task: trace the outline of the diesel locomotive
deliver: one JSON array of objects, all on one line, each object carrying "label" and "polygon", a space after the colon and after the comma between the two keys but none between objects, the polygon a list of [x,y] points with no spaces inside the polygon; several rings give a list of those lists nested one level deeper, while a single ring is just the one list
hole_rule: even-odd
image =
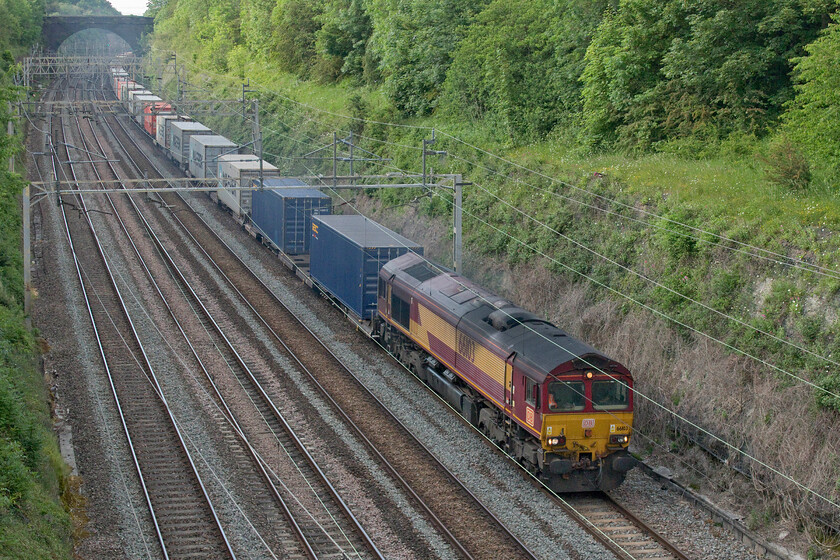
[{"label": "diesel locomotive", "polygon": [[438,270],[412,252],[385,263],[379,274],[376,332],[388,349],[472,423],[555,492],[609,490],[618,486],[637,461],[626,451],[632,434],[633,406],[632,375],[623,365],[609,358],[550,323],[485,290],[457,274]]}]

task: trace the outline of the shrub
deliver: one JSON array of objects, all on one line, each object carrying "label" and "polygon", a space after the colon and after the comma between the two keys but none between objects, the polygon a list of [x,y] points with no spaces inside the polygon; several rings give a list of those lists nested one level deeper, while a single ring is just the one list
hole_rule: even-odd
[{"label": "shrub", "polygon": [[780,187],[795,191],[801,191],[807,188],[811,179],[810,164],[802,153],[787,137],[784,136],[771,144],[768,155],[761,158],[766,167],[765,173],[768,181]]}]

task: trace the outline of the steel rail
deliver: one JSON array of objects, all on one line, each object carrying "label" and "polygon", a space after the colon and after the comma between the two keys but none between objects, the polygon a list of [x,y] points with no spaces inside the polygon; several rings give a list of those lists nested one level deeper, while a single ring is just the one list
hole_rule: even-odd
[{"label": "steel rail", "polygon": [[[267,404],[292,440],[319,478],[321,483],[338,503],[344,515],[350,519],[356,530],[363,538],[368,548],[379,558],[384,560],[384,557],[340,495],[279,410],[275,406],[262,386],[226,334],[196,293],[192,286],[167,250],[157,234],[139,209],[135,207],[148,233],[173,272],[177,275],[179,281],[188,291],[195,303],[199,306],[211,325],[233,355],[240,369],[245,372],[260,398]],[[265,463],[250,443],[232,413],[231,418],[236,424],[238,434],[259,464],[276,497],[281,503],[285,513],[310,557],[316,559],[317,555],[307,537],[282,497],[271,476],[265,469]],[[122,142],[114,134],[114,138],[125,153],[132,165],[140,171],[140,167],[128,152]],[[222,402],[225,409],[229,411],[226,401],[218,390],[207,372],[218,398]],[[129,140],[134,141],[117,120]],[[134,144],[138,151],[143,152]]]},{"label": "steel rail", "polygon": [[[280,495],[267,470],[263,461],[246,437],[234,414],[230,409],[226,401],[222,396],[209,372],[182,326],[176,315],[147,266],[144,259],[131,238],[115,207],[114,211],[139,260],[142,264],[147,276],[177,327],[211,386],[217,398],[224,409],[224,414],[256,464],[259,472],[267,482],[279,503],[292,524],[293,531],[299,538],[303,537],[300,528],[291,516],[286,503]],[[138,207],[132,197],[128,197],[133,208],[141,221],[159,253],[166,259],[170,266],[174,264],[168,255],[167,251]],[[310,546],[303,540],[307,556],[314,559],[315,555]],[[123,180],[117,177],[117,182],[124,185]],[[137,168],[130,156],[126,154],[131,162]],[[101,149],[101,144],[96,136],[94,136]],[[117,176],[116,172],[111,165],[113,173]],[[119,140],[115,138],[123,149]]]},{"label": "steel rail", "polygon": [[[228,283],[233,290],[253,309],[254,313],[258,316],[265,327],[269,330],[294,358],[302,369],[308,374],[324,396],[337,408],[348,423],[357,431],[360,436],[375,453],[381,457],[381,455],[349,418],[340,407],[317,381],[301,362],[279,337],[253,307],[244,295],[240,293],[234,284],[221,269],[217,267],[217,270]],[[622,558],[632,558],[623,548],[619,546],[606,535],[597,529],[597,526],[553,493],[548,492],[552,499],[574,519],[606,547]],[[654,531],[631,513],[610,499],[616,509],[620,509],[623,515],[635,525],[645,532],[664,549],[677,560],[691,560],[684,553],[666,539]],[[238,256],[216,232],[199,216],[199,217],[205,224],[207,228],[216,238],[248,271],[254,279],[260,283],[266,291],[273,294],[271,291],[262,281]],[[304,322],[297,317],[294,312],[285,305],[282,301],[275,297],[276,302],[297,319],[300,325],[312,335],[333,357],[343,368],[344,366],[340,359],[332,353]],[[388,465],[392,469],[392,473],[397,479],[402,481],[403,484],[418,501],[423,502],[416,494],[392,467]],[[190,236],[201,251],[205,251],[202,247],[176,215],[174,213],[173,216]],[[163,175],[150,159],[147,158],[150,164],[163,178]],[[439,523],[440,522],[429,509],[428,513]],[[355,378],[352,372],[345,367],[344,369]],[[183,197],[179,191],[177,195],[183,199]],[[448,529],[443,528],[444,531],[449,534]],[[541,489],[542,485],[537,484]],[[463,553],[468,554],[464,549]],[[422,447],[424,445],[418,441]],[[384,456],[381,460],[385,461]],[[503,526],[498,519],[499,524]],[[380,401],[380,405],[384,406]],[[398,419],[394,418],[398,423]]]},{"label": "steel rail", "polygon": [[[148,489],[127,424],[126,418],[116,391],[110,366],[103,346],[98,324],[94,316],[93,309],[84,280],[64,207],[61,205],[63,220],[66,234],[83,296],[105,370],[116,406],[138,476],[140,485],[143,492],[153,525],[164,557],[168,559],[168,555]],[[58,157],[51,142],[52,151],[51,160],[54,176],[58,178],[58,168],[56,164]],[[75,180],[75,172],[71,164],[69,167]],[[62,136],[64,124],[60,121]]]},{"label": "steel rail", "polygon": [[627,509],[621,504],[615,501],[609,494],[605,493],[605,499],[609,501],[611,505],[638,527],[644,531],[668,552],[674,556],[676,560],[693,560],[672,543]]},{"label": "steel rail", "polygon": [[[128,310],[127,306],[113,274],[95,228],[90,218],[88,209],[83,196],[79,195],[78,200],[85,213],[85,217],[96,243],[97,248],[108,272],[109,278],[119,301],[121,309],[129,324],[132,334],[140,349],[146,369],[146,374],[167,415],[202,493],[230,557],[236,559],[235,555],[202,478],[198,472],[197,468],[156,376],[147,353]],[[152,515],[156,518],[155,525],[161,537],[161,545],[167,558],[169,557],[156,515],[152,508]],[[82,141],[87,145],[79,120],[75,118]],[[65,146],[68,158],[69,166],[73,171],[73,163]],[[94,173],[101,179],[99,172],[95,165],[91,163]],[[109,198],[112,207],[119,218],[113,203]],[[114,398],[119,398],[114,387]],[[74,170],[73,175],[75,182],[76,176]],[[131,245],[137,250],[132,240]],[[61,209],[64,213],[64,204]],[[62,118],[62,130],[64,125]]]}]

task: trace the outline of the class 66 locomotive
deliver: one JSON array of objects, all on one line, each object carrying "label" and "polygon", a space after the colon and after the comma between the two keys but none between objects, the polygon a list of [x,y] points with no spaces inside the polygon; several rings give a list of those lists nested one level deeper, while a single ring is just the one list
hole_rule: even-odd
[{"label": "class 66 locomotive", "polygon": [[387,262],[380,270],[374,333],[391,352],[462,415],[556,493],[614,489],[637,463],[627,450],[632,434],[633,410],[633,379],[628,369],[550,323],[477,286],[460,275],[440,269],[412,252]]}]

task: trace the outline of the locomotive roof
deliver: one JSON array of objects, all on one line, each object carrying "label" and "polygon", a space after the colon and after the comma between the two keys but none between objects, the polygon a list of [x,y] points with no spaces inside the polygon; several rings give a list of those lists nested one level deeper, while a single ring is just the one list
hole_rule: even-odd
[{"label": "locomotive roof", "polygon": [[477,340],[488,339],[507,355],[516,352],[515,363],[530,377],[541,383],[550,372],[558,373],[572,368],[570,362],[581,357],[586,364],[601,368],[614,367],[617,363],[587,344],[569,335],[555,325],[484,289],[462,276],[431,264],[416,254],[409,253],[389,262],[383,268],[387,274],[395,274],[398,280],[424,295],[445,312],[458,328]]}]

